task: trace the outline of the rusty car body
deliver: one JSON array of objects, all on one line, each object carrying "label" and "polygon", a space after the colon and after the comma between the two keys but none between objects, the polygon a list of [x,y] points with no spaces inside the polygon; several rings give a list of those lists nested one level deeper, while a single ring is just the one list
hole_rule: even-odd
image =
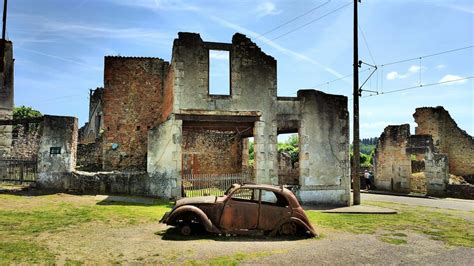
[{"label": "rusty car body", "polygon": [[233,184],[226,192],[224,196],[211,196],[184,198],[177,201],[172,210],[164,215],[160,222],[173,226],[179,227],[182,235],[189,235],[198,228],[204,228],[207,232],[219,234],[252,234],[259,235],[268,234],[272,236],[277,235],[289,235],[304,234],[310,236],[317,236],[307,217],[295,196],[291,191],[283,187],[267,185],[243,184]]}]

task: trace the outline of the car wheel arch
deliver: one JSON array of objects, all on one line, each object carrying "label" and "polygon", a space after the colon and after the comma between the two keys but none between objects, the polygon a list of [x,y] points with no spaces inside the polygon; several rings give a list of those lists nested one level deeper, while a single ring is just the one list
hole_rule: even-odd
[{"label": "car wheel arch", "polygon": [[312,228],[305,223],[305,222],[298,218],[294,217],[290,217],[289,219],[286,219],[280,222],[273,230],[270,234],[272,236],[278,235],[277,234],[282,225],[289,222],[293,222],[303,229],[310,232],[313,236],[317,236],[317,235]]},{"label": "car wheel arch", "polygon": [[181,215],[188,213],[192,213],[196,215],[200,220],[202,224],[202,225],[206,230],[206,231],[214,233],[221,233],[219,229],[217,228],[203,211],[197,207],[188,205],[189,206],[183,206],[179,207],[172,212],[168,220],[172,223]]}]

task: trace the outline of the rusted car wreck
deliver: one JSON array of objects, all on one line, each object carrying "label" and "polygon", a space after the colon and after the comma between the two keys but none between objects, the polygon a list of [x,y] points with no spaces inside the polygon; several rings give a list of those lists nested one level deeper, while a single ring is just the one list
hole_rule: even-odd
[{"label": "rusted car wreck", "polygon": [[212,196],[186,198],[178,200],[172,210],[164,215],[160,222],[170,225],[179,227],[182,235],[190,235],[194,230],[203,229],[210,233],[225,234],[239,234],[260,235],[267,234],[271,236],[280,235],[298,235],[317,236],[315,231],[293,193],[284,187],[265,185],[246,184],[242,185],[235,184],[226,191],[225,195],[220,197]]}]

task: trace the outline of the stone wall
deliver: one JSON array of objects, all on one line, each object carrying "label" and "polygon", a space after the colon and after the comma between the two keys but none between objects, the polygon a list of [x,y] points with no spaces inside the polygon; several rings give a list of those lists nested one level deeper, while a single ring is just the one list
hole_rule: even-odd
[{"label": "stone wall", "polygon": [[[277,146],[277,133],[300,132],[300,165],[298,182],[300,186],[298,196],[302,201],[323,204],[350,205],[349,148],[349,123],[346,97],[326,94],[312,90],[299,91],[298,97],[277,97],[276,62],[274,58],[264,53],[257,45],[244,35],[238,33],[233,36],[232,43],[216,43],[203,41],[198,33],[179,33],[178,38],[174,40],[172,60],[165,85],[165,97],[172,95],[172,100],[164,101],[172,105],[170,115],[167,110],[164,115],[168,120],[149,132],[148,155],[148,174],[162,180],[164,196],[168,196],[179,190],[180,175],[184,165],[194,164],[196,156],[199,164],[204,163],[207,167],[199,167],[201,173],[203,168],[210,173],[242,171],[241,138],[254,137],[254,175],[257,183],[278,185],[279,181],[279,170]],[[230,95],[210,95],[209,90],[209,50],[224,50],[230,52]],[[234,141],[213,143],[213,134],[191,134],[185,127],[191,120],[197,128],[208,126],[210,122],[218,127],[207,130],[227,131],[216,128],[229,127],[240,135]],[[218,161],[207,160],[206,155],[210,158],[222,158]],[[168,105],[164,109],[169,110]]]},{"label": "stone wall", "polygon": [[96,142],[100,136],[100,135],[103,130],[103,96],[104,88],[98,88],[90,91],[89,114],[89,119],[87,123],[83,127],[79,129],[79,143],[83,143],[83,144]]},{"label": "stone wall", "polygon": [[321,204],[344,205],[350,205],[349,129],[349,115],[347,109],[347,97],[327,94],[318,91],[310,90],[301,90],[297,92],[300,103],[300,110],[301,118],[299,132],[299,148],[300,190],[297,194],[303,202],[309,202]]},{"label": "stone wall", "polygon": [[242,170],[242,142],[240,136],[234,131],[207,130],[185,129],[183,132],[182,148],[183,154],[183,174],[219,174],[240,173]]},{"label": "stone wall", "polygon": [[406,150],[410,134],[410,128],[408,124],[397,126],[388,126],[386,127],[378,140],[375,156],[375,186],[379,189],[401,192],[410,192],[411,162],[410,157]]},{"label": "stone wall", "polygon": [[101,143],[99,140],[98,142],[86,143],[79,143],[77,147],[77,154],[76,169],[83,171],[98,171],[102,169],[102,150]]},{"label": "stone wall", "polygon": [[159,122],[162,115],[162,108],[164,100],[164,83],[168,69],[168,63],[158,58],[110,57],[105,57],[105,64],[103,102],[103,125],[104,129],[103,146],[103,169],[145,169],[147,153],[147,132]]},{"label": "stone wall", "polygon": [[424,107],[422,108],[417,108],[414,114],[415,121],[418,125],[416,129],[416,134],[418,135],[423,134],[432,136],[435,146],[439,152],[447,154],[449,161],[449,169],[450,173],[461,176],[470,175],[474,174],[474,138],[458,127],[456,123],[449,114],[443,107],[438,107],[434,108],[430,107]]},{"label": "stone wall", "polygon": [[[0,120],[8,120],[12,119],[14,103],[14,70],[13,47],[12,42],[8,41],[5,41],[5,52],[4,65],[0,67],[2,71],[0,74]],[[12,141],[12,126],[8,125],[0,125],[0,157],[5,156],[10,156]],[[4,42],[1,39],[0,42]]]},{"label": "stone wall", "polygon": [[[430,135],[410,135],[410,129],[408,124],[397,126],[387,126],[378,140],[375,156],[375,186],[379,189],[408,193],[411,192],[420,192],[426,189],[426,194],[434,196],[445,196],[449,177],[448,170],[449,168],[447,155],[438,152]],[[411,158],[414,154],[416,159],[422,161],[424,166],[423,172],[415,174],[413,174]],[[426,182],[424,185],[419,182]]]},{"label": "stone wall", "polygon": [[63,189],[63,178],[65,173],[70,173],[75,169],[76,163],[76,158],[78,135],[78,123],[77,118],[71,117],[53,116],[45,115],[44,117],[42,134],[38,151],[37,170],[38,171],[37,186],[49,189]]}]

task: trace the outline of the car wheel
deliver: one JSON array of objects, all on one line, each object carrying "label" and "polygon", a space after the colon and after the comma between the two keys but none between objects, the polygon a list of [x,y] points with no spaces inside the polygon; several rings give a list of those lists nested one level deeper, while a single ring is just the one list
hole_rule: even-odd
[{"label": "car wheel", "polygon": [[180,227],[180,231],[181,235],[186,236],[187,236],[191,235],[192,231],[191,227],[188,225],[184,225]]},{"label": "car wheel", "polygon": [[281,226],[279,230],[279,234],[285,236],[297,235],[298,229],[297,225],[293,222],[288,222],[281,225]]}]

